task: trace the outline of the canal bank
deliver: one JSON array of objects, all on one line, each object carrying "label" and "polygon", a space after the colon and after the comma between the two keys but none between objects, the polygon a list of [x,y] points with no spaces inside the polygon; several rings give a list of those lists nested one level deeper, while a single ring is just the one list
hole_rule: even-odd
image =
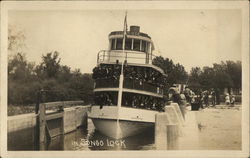
[{"label": "canal bank", "polygon": [[185,119],[185,123],[183,127],[182,126],[182,131],[180,135],[173,141],[167,141],[168,145],[168,150],[242,150],[242,125],[241,121],[242,115],[242,105],[238,104],[234,106],[224,105],[226,104],[215,105],[214,107],[210,106],[204,109],[200,109],[199,111],[192,111],[191,106],[187,107],[187,111]]},{"label": "canal bank", "polygon": [[[184,133],[179,138],[179,140],[172,144],[170,150],[241,150],[241,104],[234,107],[230,107],[223,105],[216,105],[216,107],[212,107],[197,111],[191,111],[189,106],[188,108],[185,121],[187,125],[183,129]],[[154,150],[156,149],[154,137],[155,134],[154,129],[149,130],[142,134],[126,138],[119,145],[113,144],[114,139],[107,137],[96,131],[92,121],[88,118],[88,129],[79,127],[75,130],[66,134],[62,137],[59,136],[52,139],[46,146],[46,150],[85,150],[83,151],[92,150]],[[19,130],[19,132],[8,132],[8,150],[38,150],[33,141],[32,132],[32,127],[31,128]],[[35,117],[32,118],[33,114],[28,114],[34,121]],[[229,121],[225,121],[229,118],[234,118]],[[19,117],[19,121],[21,121],[20,117],[24,117],[24,115]],[[65,112],[68,112],[67,108],[65,108]],[[32,121],[26,124],[32,124]],[[68,130],[73,129],[71,126]],[[97,142],[104,142],[100,143]]]},{"label": "canal bank", "polygon": [[[35,144],[36,142],[36,128],[38,116],[38,114],[32,113],[28,114],[25,114],[13,116],[9,116],[7,120],[8,121],[7,125],[8,129],[8,149],[12,149],[14,150],[18,149],[29,150],[38,150],[35,145],[29,145],[31,144]],[[87,113],[90,107],[91,106],[73,106],[75,107],[64,108],[63,127],[64,131],[63,129],[64,134],[69,133],[76,130],[77,128],[81,126],[86,127],[88,123],[87,122]],[[52,124],[57,124],[56,120],[52,120]],[[58,130],[56,129],[51,129],[54,130]],[[31,148],[29,147],[32,146]]]}]

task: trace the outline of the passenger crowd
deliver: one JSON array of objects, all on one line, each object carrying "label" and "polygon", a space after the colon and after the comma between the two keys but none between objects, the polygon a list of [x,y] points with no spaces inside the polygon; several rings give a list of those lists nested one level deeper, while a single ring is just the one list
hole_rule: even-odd
[{"label": "passenger crowd", "polygon": [[[158,98],[146,95],[124,92],[122,96],[122,106],[127,107],[131,107],[135,108],[146,109],[162,111],[164,110],[164,101],[162,98]],[[95,105],[99,105],[101,109],[104,105],[107,106],[112,106],[112,105],[116,106],[118,102],[117,103],[118,97],[118,92],[96,92],[95,95],[94,99]]]},{"label": "passenger crowd", "polygon": [[[181,98],[184,98],[187,102],[188,103],[192,105],[193,104],[195,104],[202,108],[209,107],[211,102],[212,107],[213,106],[220,104],[220,94],[217,88],[215,91],[213,88],[209,90],[199,91],[195,94],[192,90],[187,87],[186,86],[185,90],[179,93],[175,88],[171,88],[169,92],[170,96],[169,95],[169,99],[176,103],[181,104]],[[232,107],[235,103],[235,95],[229,95],[227,92],[225,95],[225,103],[228,105],[232,105]]]},{"label": "passenger crowd", "polygon": [[122,105],[126,106],[127,107],[139,108],[144,109],[155,110],[160,111],[164,111],[164,102],[163,98],[159,98],[151,96],[139,94],[129,93],[123,93]]},{"label": "passenger crowd", "polygon": [[[131,66],[125,65],[124,68],[124,77],[127,78],[134,80],[140,81],[141,83],[144,82],[154,85],[158,87],[163,87],[167,82],[166,77],[156,70],[152,68],[147,67]],[[93,69],[93,79],[111,79],[118,80],[121,72],[121,65],[114,64],[110,65],[106,64],[107,65],[103,64],[98,66]]]},{"label": "passenger crowd", "polygon": [[104,105],[112,106],[113,105],[117,105],[117,100],[118,96],[117,94],[119,93],[115,92],[96,92],[94,96],[94,104],[97,105],[103,106]]},{"label": "passenger crowd", "polygon": [[[143,83],[147,83],[154,86],[150,88],[151,90],[155,85],[155,89],[157,87],[162,87],[167,84],[165,83],[167,82],[166,77],[156,70],[152,68],[146,67],[134,66],[124,65],[124,72],[125,81],[137,81],[135,82],[131,82],[132,83],[139,83],[139,85],[142,85]],[[148,109],[162,111],[164,110],[164,102],[162,98],[157,98],[152,96],[132,93],[124,92],[122,96],[122,106],[138,108],[144,109]],[[97,80],[98,79],[107,79],[109,82],[112,81],[117,83],[117,81],[119,78],[121,71],[121,65],[115,64],[110,65],[108,64],[101,64],[93,69],[93,79]],[[100,105],[100,109],[104,105],[117,105],[118,93],[119,92],[96,92],[95,95],[94,99],[95,105]],[[124,86],[128,86],[127,85],[129,82],[126,82]],[[100,82],[104,81],[105,80],[100,80]],[[147,87],[149,86],[144,86]]]},{"label": "passenger crowd", "polygon": [[93,73],[92,78],[95,79],[113,79],[117,80],[119,78],[121,71],[121,66],[116,64],[112,65],[101,65],[97,66],[93,69]]}]

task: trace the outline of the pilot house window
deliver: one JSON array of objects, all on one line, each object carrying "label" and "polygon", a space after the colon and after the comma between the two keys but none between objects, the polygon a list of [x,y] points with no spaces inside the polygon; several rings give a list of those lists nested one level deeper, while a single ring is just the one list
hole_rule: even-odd
[{"label": "pilot house window", "polygon": [[[125,41],[125,50],[131,50],[145,52],[147,53],[149,51],[148,48],[149,50],[149,45],[150,43],[144,40],[134,39],[130,38],[126,38]],[[111,42],[111,50],[122,50],[123,48],[123,38],[118,38],[116,39],[112,39]]]},{"label": "pilot house window", "polygon": [[116,47],[117,50],[122,50],[122,46],[123,40],[122,38],[118,38],[117,40]]},{"label": "pilot house window", "polygon": [[140,40],[135,39],[134,42],[133,46],[133,50],[138,51],[140,51]]},{"label": "pilot house window", "polygon": [[116,39],[112,39],[111,42],[111,50],[115,50],[116,48]]},{"label": "pilot house window", "polygon": [[125,43],[125,49],[127,50],[131,50],[132,48],[132,39],[130,38],[126,38]]},{"label": "pilot house window", "polygon": [[142,43],[141,48],[142,53],[143,52],[146,52],[147,48],[146,50],[146,41],[142,41],[141,45]]}]

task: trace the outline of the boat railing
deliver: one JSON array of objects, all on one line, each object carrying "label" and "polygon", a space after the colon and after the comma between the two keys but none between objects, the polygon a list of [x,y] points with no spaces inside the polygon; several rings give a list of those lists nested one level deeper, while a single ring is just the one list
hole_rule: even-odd
[{"label": "boat railing", "polygon": [[145,91],[159,94],[163,94],[163,89],[161,87],[151,84],[146,81],[136,80],[137,79],[124,78],[124,82],[123,87],[125,88],[132,89],[141,90]]},{"label": "boat railing", "polygon": [[103,78],[99,79],[96,79],[95,82],[95,88],[115,88],[119,87],[119,80],[117,79]]},{"label": "boat railing", "polygon": [[108,62],[112,63],[117,62],[117,60],[121,62],[121,61],[125,61],[125,60],[129,63],[148,64],[152,64],[152,61],[155,56],[154,54],[150,54],[143,52],[127,50],[126,49],[124,53],[122,50],[102,50],[98,52],[97,61],[98,64],[101,63],[105,62],[110,63]]},{"label": "boat railing", "polygon": [[[139,90],[155,93],[159,94],[163,94],[163,88],[160,87],[149,83],[145,81],[135,80],[137,79],[124,78],[124,81],[123,88]],[[95,88],[118,88],[119,86],[119,80],[117,79],[103,78],[105,79],[96,79],[95,86]]]}]

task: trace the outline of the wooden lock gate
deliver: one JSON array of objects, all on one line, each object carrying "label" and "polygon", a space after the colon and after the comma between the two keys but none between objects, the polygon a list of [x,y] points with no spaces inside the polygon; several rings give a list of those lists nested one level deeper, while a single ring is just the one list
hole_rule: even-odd
[{"label": "wooden lock gate", "polygon": [[[39,142],[41,143],[45,142],[50,139],[59,135],[63,135],[64,133],[64,107],[70,105],[68,106],[83,104],[83,101],[65,101],[61,102],[55,102],[43,103],[39,104],[38,114],[39,114],[38,120],[39,136]],[[48,110],[46,111],[47,107],[48,108],[53,110]]]}]

